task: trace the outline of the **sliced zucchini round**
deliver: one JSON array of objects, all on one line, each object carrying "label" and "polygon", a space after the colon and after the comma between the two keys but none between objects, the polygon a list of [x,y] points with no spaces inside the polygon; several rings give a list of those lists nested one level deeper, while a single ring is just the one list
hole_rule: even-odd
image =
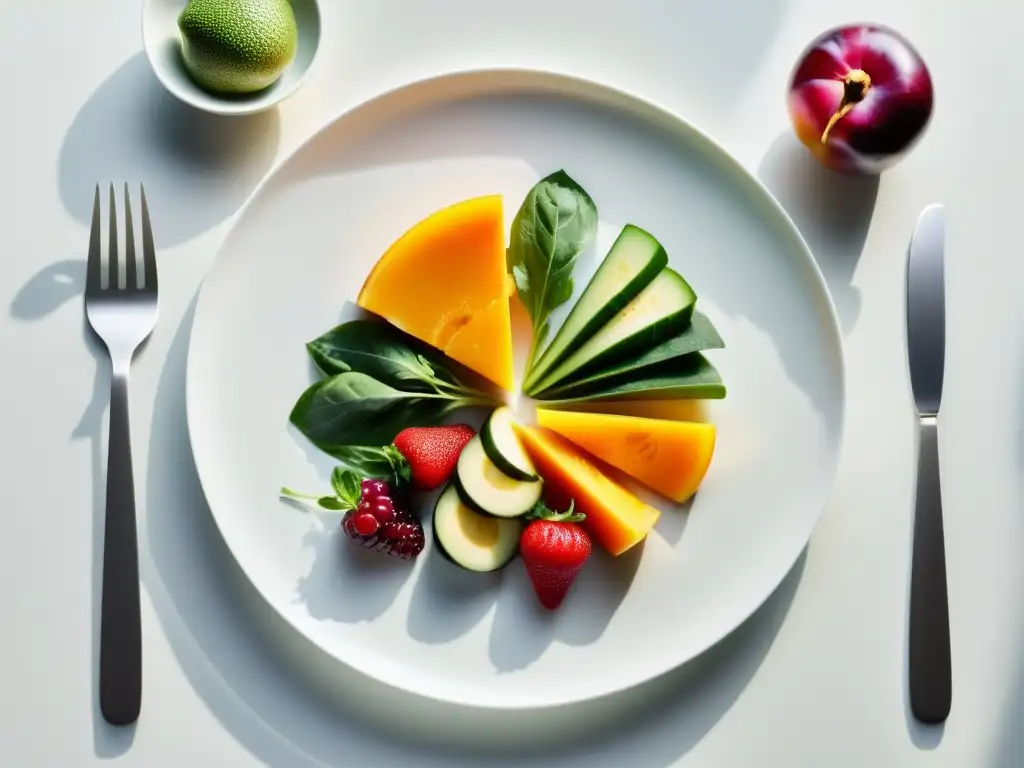
[{"label": "sliced zucchini round", "polygon": [[434,508],[432,526],[435,545],[444,557],[461,568],[476,572],[489,572],[499,570],[509,563],[517,554],[522,525],[519,519],[501,519],[479,514],[463,503],[454,485],[449,485],[439,496]]},{"label": "sliced zucchini round", "polygon": [[514,480],[530,483],[539,479],[532,461],[526,453],[512,428],[515,417],[512,409],[507,406],[502,406],[494,410],[481,429],[480,436],[486,455],[497,468]]},{"label": "sliced zucchini round", "polygon": [[468,442],[460,455],[455,474],[455,484],[464,503],[472,509],[485,515],[503,518],[513,518],[526,514],[541,498],[543,483],[539,480],[528,482],[513,479],[500,470],[488,457],[484,450],[481,438],[478,434]]}]

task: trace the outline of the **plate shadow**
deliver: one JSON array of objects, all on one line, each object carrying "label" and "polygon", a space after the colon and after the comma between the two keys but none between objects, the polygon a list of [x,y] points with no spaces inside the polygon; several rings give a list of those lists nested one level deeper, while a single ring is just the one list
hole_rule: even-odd
[{"label": "plate shadow", "polygon": [[[300,579],[296,587],[296,599],[306,605],[310,615],[319,620],[355,623],[370,621],[382,614],[392,602],[413,571],[413,564],[359,547],[344,535],[339,526],[341,514],[324,515],[324,523],[310,530],[303,542],[315,550],[310,572]],[[339,599],[338,595],[347,595],[349,599]]]},{"label": "plate shadow", "polygon": [[428,544],[423,554],[426,560],[414,586],[407,617],[407,628],[410,636],[424,644],[444,644],[464,635],[480,623],[490,611],[501,593],[507,570],[484,574],[468,572],[449,562],[440,554],[432,540],[432,522],[424,518],[424,526],[427,532]]},{"label": "plate shadow", "polygon": [[641,543],[619,557],[612,557],[596,548],[565,599],[564,606],[572,606],[574,617],[572,622],[563,621],[561,611],[550,611],[540,606],[522,561],[513,562],[505,571],[507,590],[498,601],[489,641],[489,654],[492,664],[500,674],[526,668],[540,657],[552,642],[557,641],[570,646],[590,645],[600,638],[628,592],[639,567],[645,542]]}]

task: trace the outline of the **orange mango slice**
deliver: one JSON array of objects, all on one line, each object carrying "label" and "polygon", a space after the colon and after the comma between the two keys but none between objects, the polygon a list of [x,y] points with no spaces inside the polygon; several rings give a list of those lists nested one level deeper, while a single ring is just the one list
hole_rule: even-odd
[{"label": "orange mango slice", "polygon": [[555,509],[564,510],[570,498],[574,500],[576,510],[587,515],[581,524],[594,539],[614,557],[622,554],[644,539],[653,528],[660,515],[660,510],[644,503],[634,494],[606,475],[573,444],[550,430],[514,423],[513,428],[545,483],[545,499]]},{"label": "orange mango slice", "polygon": [[502,197],[498,194],[470,199],[437,211],[412,227],[388,248],[365,281],[358,296],[357,305],[380,316],[403,331],[427,343],[507,390],[514,386],[513,355],[509,301],[511,283],[507,273]]},{"label": "orange mango slice", "polygon": [[537,409],[538,424],[560,434],[589,453],[676,502],[684,502],[695,493],[709,468],[715,446],[716,430],[714,424],[645,418],[633,416]]}]

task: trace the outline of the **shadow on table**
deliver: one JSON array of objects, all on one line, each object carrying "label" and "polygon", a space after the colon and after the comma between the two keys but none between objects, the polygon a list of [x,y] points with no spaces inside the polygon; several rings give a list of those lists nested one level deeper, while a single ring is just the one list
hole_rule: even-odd
[{"label": "shadow on table", "polygon": [[[1020,621],[1021,612],[1019,608],[1006,616],[1016,620],[1006,623],[1016,640],[1008,645],[1016,650],[1016,667],[1007,670],[1006,678],[1010,683],[1009,690],[1000,703],[1000,718],[992,740],[994,746],[983,768],[1015,768],[1024,764],[1024,728],[1020,727],[1024,719],[1024,625]],[[1019,484],[1018,499],[1024,492],[1024,440],[1024,392],[1018,391],[1016,402],[1018,407],[1011,417],[1015,426],[1014,433],[1015,464],[1019,468],[1016,477]],[[950,719],[958,717],[957,669],[957,650],[953,637],[953,695]],[[1024,383],[1024,358],[1019,351],[1016,363],[1016,381]],[[951,612],[956,608],[951,605]]]},{"label": "shadow on table", "polygon": [[219,720],[263,764],[288,768],[306,765],[349,766],[414,764],[419,766],[540,765],[560,763],[572,748],[572,762],[584,760],[591,765],[622,766],[639,743],[644,746],[646,765],[667,765],[697,744],[739,697],[765,658],[793,598],[803,569],[803,556],[773,596],[746,624],[695,662],[636,689],[580,705],[550,710],[494,713],[429,702],[379,684],[330,659],[287,625],[255,592],[230,555],[205,503],[191,454],[185,419],[184,386],[186,352],[194,302],[175,336],[158,388],[149,452],[143,551],[143,581],[171,646],[193,688]]},{"label": "shadow on table", "polygon": [[[93,660],[91,683],[94,747],[95,754],[101,758],[114,758],[126,752],[134,741],[135,727],[112,727],[103,719],[98,700],[98,671],[102,564],[106,465],[104,447],[107,431],[106,413],[109,396],[110,370],[109,358],[103,344],[92,331],[85,316],[83,304],[82,325],[83,343],[95,359],[92,396],[71,436],[73,440],[88,439],[92,480],[91,507],[93,511],[92,547],[94,568],[91,589],[92,618],[91,653]],[[84,288],[85,262],[83,258],[54,262],[44,267],[19,289],[8,309],[10,317],[23,322],[40,321],[72,299],[81,302]]]},{"label": "shadow on table", "polygon": [[90,220],[95,184],[145,183],[154,222],[154,237],[157,247],[175,246],[221,223],[235,213],[270,166],[276,154],[280,131],[278,112],[273,109],[253,116],[230,117],[207,114],[173,98],[157,81],[142,51],[130,58],[103,83],[82,106],[65,135],[58,162],[58,183],[61,200],[70,214],[86,226]]},{"label": "shadow on table", "polygon": [[777,138],[763,158],[756,174],[782,205],[807,242],[822,272],[836,307],[843,333],[847,334],[856,326],[861,310],[860,290],[852,285],[853,276],[864,246],[873,213],[879,185],[879,177],[851,176],[829,170],[816,161],[788,130]]},{"label": "shadow on table", "polygon": [[[92,697],[94,749],[99,758],[114,758],[126,752],[134,742],[135,726],[113,728],[103,719],[98,700],[98,672],[100,617],[105,488],[105,449],[107,422],[105,414],[108,402],[110,377],[109,358],[102,342],[92,332],[84,313],[84,304],[81,325],[84,344],[96,361],[91,400],[71,433],[72,440],[87,439],[89,443],[92,489],[91,507],[93,511],[92,547],[94,568],[91,594],[92,618],[91,653],[93,661],[90,692]],[[45,266],[18,290],[8,309],[9,316],[18,321],[33,322],[42,320],[72,299],[81,302],[85,279],[84,241],[83,258],[58,261]]]},{"label": "shadow on table", "polygon": [[[790,0],[727,0],[630,3],[628,14],[619,14],[617,29],[623,40],[644,41],[629,47],[627,55],[616,56],[593,42],[607,36],[607,13],[581,13],[574,4],[525,0],[517,5],[517,12],[503,22],[511,38],[530,39],[533,49],[546,51],[544,62],[559,71],[584,71],[600,79],[611,79],[631,90],[648,92],[658,79],[651,74],[662,72],[685,73],[674,79],[674,92],[669,96],[678,108],[708,127],[727,120],[746,91],[749,82],[760,73],[793,4]],[[362,66],[388,70],[396,42],[419,33],[416,14],[396,14],[388,3],[368,3],[355,0],[331,0],[345,7],[345,14],[357,16],[365,30],[388,29],[389,35]],[[495,59],[495,44],[502,45],[498,37],[479,34],[480,0],[445,0],[431,4],[432,13],[444,18],[448,47],[456,46],[469,59],[482,52],[489,61]]]},{"label": "shadow on table", "polygon": [[44,318],[72,299],[81,301],[85,282],[85,244],[83,241],[82,258],[62,260],[46,265],[18,290],[9,308],[9,316],[20,321],[36,321]]}]

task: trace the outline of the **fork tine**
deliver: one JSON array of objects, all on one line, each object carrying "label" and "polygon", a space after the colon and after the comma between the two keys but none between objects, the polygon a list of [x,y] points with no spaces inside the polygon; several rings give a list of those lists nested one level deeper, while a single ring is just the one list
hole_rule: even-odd
[{"label": "fork tine", "polygon": [[86,293],[93,293],[101,289],[101,222],[100,189],[98,182],[95,189],[94,202],[89,248],[87,260]]},{"label": "fork tine", "polygon": [[134,237],[132,213],[128,184],[126,182],[124,190],[124,212],[126,224],[125,257],[126,289],[132,292],[138,288],[137,279],[137,271],[135,241]]},{"label": "fork tine", "polygon": [[110,204],[109,221],[108,264],[108,289],[113,290],[120,289],[118,267],[118,241],[116,207],[116,199],[112,182],[109,187],[109,200]]},{"label": "fork tine", "polygon": [[150,292],[156,292],[158,285],[155,249],[148,206],[144,185],[140,184],[141,199],[144,276],[144,285],[146,290]]}]

